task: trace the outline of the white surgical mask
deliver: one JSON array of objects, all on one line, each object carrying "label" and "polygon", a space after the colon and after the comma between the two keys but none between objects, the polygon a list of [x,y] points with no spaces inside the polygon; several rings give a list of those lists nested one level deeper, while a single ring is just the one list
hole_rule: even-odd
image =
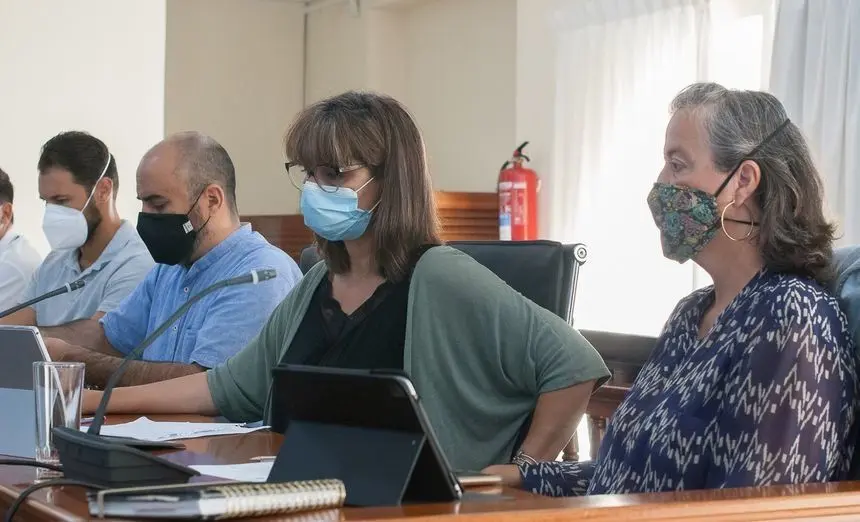
[{"label": "white surgical mask", "polygon": [[94,185],[82,209],[78,210],[73,208],[47,203],[43,219],[43,231],[52,250],[76,249],[84,245],[88,237],[89,230],[87,222],[83,212],[87,207],[93,196],[97,184],[104,176],[109,166],[111,158],[109,153],[107,162],[101,174]]}]

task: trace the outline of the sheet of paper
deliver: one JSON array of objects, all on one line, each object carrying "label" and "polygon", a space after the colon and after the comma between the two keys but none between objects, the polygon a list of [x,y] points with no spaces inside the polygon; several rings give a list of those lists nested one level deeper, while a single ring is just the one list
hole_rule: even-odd
[{"label": "sheet of paper", "polygon": [[256,462],[240,464],[226,465],[193,465],[192,468],[204,475],[226,479],[247,482],[266,482],[274,462],[268,462]]},{"label": "sheet of paper", "polygon": [[173,440],[248,433],[267,428],[267,426],[246,427],[239,423],[203,423],[181,422],[161,422],[153,421],[145,417],[141,417],[129,423],[102,426],[101,435],[128,437],[144,440],[161,442]]}]

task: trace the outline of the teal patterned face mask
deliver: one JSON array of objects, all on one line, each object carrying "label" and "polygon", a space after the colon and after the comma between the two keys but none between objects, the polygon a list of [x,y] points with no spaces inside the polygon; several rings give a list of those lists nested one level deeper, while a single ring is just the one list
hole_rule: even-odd
[{"label": "teal patterned face mask", "polygon": [[655,222],[661,233],[661,239],[664,257],[683,263],[695,256],[712,240],[718,229],[720,217],[715,196],[701,190],[662,183],[655,183],[647,198],[648,204]]},{"label": "teal patterned face mask", "polygon": [[647,201],[655,222],[661,233],[662,248],[665,257],[683,263],[696,256],[714,237],[719,229],[724,226],[724,220],[747,225],[751,227],[758,226],[758,223],[725,217],[718,210],[717,198],[746,160],[751,159],[784,128],[789,124],[791,120],[787,119],[768,135],[748,154],[742,158],[713,195],[699,189],[663,183],[655,183],[648,196]]}]

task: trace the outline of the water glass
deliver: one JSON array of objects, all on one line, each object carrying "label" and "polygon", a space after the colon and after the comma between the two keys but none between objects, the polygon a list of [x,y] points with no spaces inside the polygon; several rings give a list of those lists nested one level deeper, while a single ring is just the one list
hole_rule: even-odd
[{"label": "water glass", "polygon": [[45,463],[59,463],[59,458],[52,440],[52,428],[59,426],[64,426],[75,430],[80,429],[82,397],[83,395],[85,367],[84,363],[58,362],[33,362],[33,376],[36,416],[36,460]]}]

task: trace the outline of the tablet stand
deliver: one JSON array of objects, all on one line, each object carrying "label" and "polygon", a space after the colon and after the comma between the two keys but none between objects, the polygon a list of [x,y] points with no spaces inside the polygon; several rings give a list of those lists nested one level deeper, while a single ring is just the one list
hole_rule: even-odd
[{"label": "tablet stand", "polygon": [[421,498],[426,489],[415,484],[420,480],[420,473],[416,471],[422,453],[427,453],[426,436],[420,433],[338,425],[294,420],[290,422],[285,439],[268,478],[268,482],[283,482],[301,480],[340,479],[345,483],[347,495],[345,504],[355,506],[372,506],[395,505],[412,500],[435,500],[431,498]]}]

